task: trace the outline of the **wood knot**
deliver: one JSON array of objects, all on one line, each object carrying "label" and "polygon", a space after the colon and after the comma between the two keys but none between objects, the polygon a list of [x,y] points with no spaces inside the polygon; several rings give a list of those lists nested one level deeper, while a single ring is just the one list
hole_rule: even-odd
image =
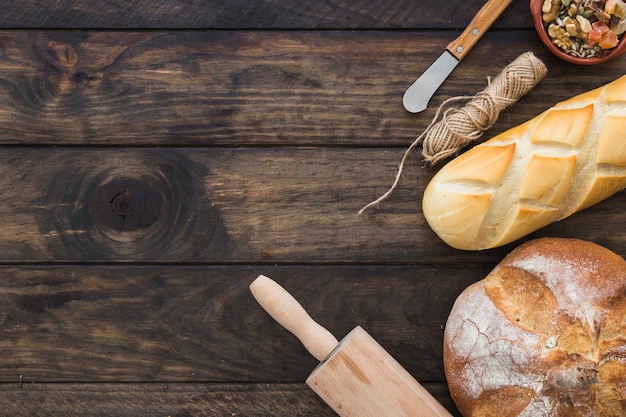
[{"label": "wood knot", "polygon": [[163,198],[160,193],[153,188],[147,183],[138,179],[130,178],[117,178],[99,187],[94,194],[94,208],[96,217],[103,226],[121,232],[129,232],[147,228],[156,222],[161,215],[163,204]]},{"label": "wood knot", "polygon": [[43,207],[54,207],[50,210],[42,209],[39,219],[42,228],[50,237],[50,247],[55,259],[83,260],[129,260],[134,261],[200,259],[224,259],[230,254],[229,237],[221,218],[218,208],[213,205],[205,189],[206,167],[191,160],[185,153],[170,150],[114,151],[100,150],[95,157],[92,152],[63,151],[54,155],[56,165],[61,167],[47,186],[48,192],[39,204]]},{"label": "wood knot", "polygon": [[78,62],[78,54],[74,48],[68,44],[60,42],[54,41],[49,41],[46,46],[46,51],[51,60],[56,64],[61,67],[68,68],[74,67]]}]

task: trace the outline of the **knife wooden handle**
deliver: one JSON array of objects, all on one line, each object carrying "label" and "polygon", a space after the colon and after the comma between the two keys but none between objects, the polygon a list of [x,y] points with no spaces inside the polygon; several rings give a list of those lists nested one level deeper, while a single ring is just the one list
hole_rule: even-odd
[{"label": "knife wooden handle", "polygon": [[338,340],[327,330],[312,319],[296,299],[277,283],[268,277],[260,275],[250,284],[250,290],[257,301],[277,322],[296,336],[310,353],[321,362],[327,358],[339,344]]},{"label": "knife wooden handle", "polygon": [[456,57],[460,62],[470,50],[486,32],[489,28],[502,13],[512,2],[512,0],[488,0],[478,12],[460,36],[449,44],[446,49]]}]

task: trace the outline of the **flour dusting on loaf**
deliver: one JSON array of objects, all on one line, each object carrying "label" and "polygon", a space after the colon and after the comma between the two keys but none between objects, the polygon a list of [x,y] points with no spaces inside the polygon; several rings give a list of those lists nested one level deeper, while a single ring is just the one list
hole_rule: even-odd
[{"label": "flour dusting on loaf", "polygon": [[458,249],[473,250],[485,249],[505,245],[553,222],[563,219],[608,197],[626,187],[626,75],[609,84],[560,103],[529,121],[505,132],[469,150],[444,166],[433,178],[425,190],[422,204],[424,215],[430,226],[446,243]]},{"label": "flour dusting on loaf", "polygon": [[609,417],[626,416],[626,262],[619,256],[597,244],[575,239],[544,238],[528,242],[512,252],[484,279],[468,287],[457,299],[450,314],[444,333],[444,364],[450,392],[460,411],[466,417]]}]

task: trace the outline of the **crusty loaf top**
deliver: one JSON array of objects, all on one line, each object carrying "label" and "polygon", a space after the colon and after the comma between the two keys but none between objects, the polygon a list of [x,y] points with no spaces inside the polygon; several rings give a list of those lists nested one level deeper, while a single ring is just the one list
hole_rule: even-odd
[{"label": "crusty loaf top", "polygon": [[574,239],[543,238],[528,242],[512,252],[484,279],[467,288],[458,298],[451,312],[445,329],[444,362],[451,395],[465,417],[569,417],[574,416],[597,417],[626,416],[626,261],[607,249],[593,243]]},{"label": "crusty loaf top", "polygon": [[444,166],[433,178],[425,190],[422,207],[425,217],[435,232],[450,245],[458,249],[475,250],[497,247],[514,241],[540,228],[599,202],[626,187],[626,75],[612,83],[560,103],[531,120],[507,131],[471,149]]}]

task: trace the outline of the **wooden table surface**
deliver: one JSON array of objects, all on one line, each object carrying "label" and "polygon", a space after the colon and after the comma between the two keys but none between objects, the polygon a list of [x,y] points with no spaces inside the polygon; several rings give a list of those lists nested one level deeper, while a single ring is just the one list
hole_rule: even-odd
[{"label": "wooden table surface", "polygon": [[[402,109],[402,93],[441,53],[482,5],[483,1],[336,0],[332,1],[248,0],[126,0],[90,1],[17,0],[1,2],[0,33],[0,414],[14,416],[331,416],[335,414],[303,384],[316,362],[296,340],[262,311],[247,289],[257,274],[268,274],[288,289],[311,314],[340,338],[359,323],[455,415],[459,415],[448,393],[442,363],[443,328],[453,301],[469,284],[484,277],[516,244],[477,253],[448,248],[429,228],[420,212],[423,189],[439,167],[425,167],[416,151],[409,160],[398,188],[389,199],[358,217],[357,210],[389,189],[405,149],[428,126],[438,106],[449,97],[474,94],[524,51],[532,51],[548,66],[548,77],[502,114],[485,139],[530,119],[557,102],[612,81],[625,73],[626,56],[596,67],[580,67],[555,59],[541,44],[533,28],[527,1],[516,0],[446,81],[423,113],[411,114]],[[626,194],[620,193],[604,202],[529,236],[577,237],[598,243],[626,255]]]}]

